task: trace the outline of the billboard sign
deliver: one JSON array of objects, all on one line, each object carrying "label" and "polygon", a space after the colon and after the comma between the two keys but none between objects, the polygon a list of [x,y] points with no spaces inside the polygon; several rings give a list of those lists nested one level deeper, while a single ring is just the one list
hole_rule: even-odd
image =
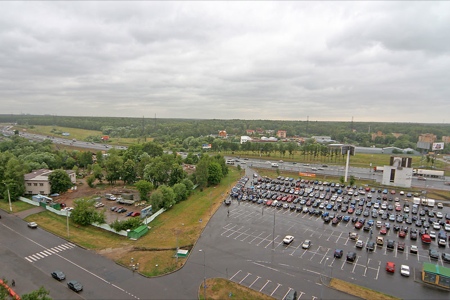
[{"label": "billboard sign", "polygon": [[432,150],[435,151],[443,150],[444,148],[444,143],[442,142],[438,143],[433,143],[432,146]]},{"label": "billboard sign", "polygon": [[202,148],[205,149],[211,149],[212,145],[211,147],[211,144],[202,144]]}]

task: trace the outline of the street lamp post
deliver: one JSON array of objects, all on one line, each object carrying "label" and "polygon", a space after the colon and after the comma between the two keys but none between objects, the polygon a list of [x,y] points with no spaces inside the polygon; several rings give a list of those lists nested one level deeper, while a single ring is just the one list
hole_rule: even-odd
[{"label": "street lamp post", "polygon": [[206,300],[206,255],[204,250],[202,249],[198,249],[200,250],[198,251],[203,253],[203,258],[204,258],[203,262],[204,274],[204,279],[203,283],[204,293],[204,299]]},{"label": "street lamp post", "polygon": [[328,258],[329,257],[327,257],[324,264],[323,271],[321,275],[321,291],[320,295],[321,293],[320,298],[322,300],[323,298],[323,291],[324,281],[323,276],[325,272],[325,267],[327,266]]},{"label": "street lamp post", "polygon": [[68,238],[70,238],[69,225],[69,212],[70,211],[66,210],[66,218],[67,230],[67,234]]},{"label": "street lamp post", "polygon": [[9,204],[10,212],[12,212],[12,207],[10,195],[9,186],[4,182],[5,185],[7,189],[8,198]]}]

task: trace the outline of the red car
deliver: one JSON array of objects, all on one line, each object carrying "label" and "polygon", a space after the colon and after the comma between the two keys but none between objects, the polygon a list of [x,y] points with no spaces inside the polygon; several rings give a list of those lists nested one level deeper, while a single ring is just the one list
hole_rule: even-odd
[{"label": "red car", "polygon": [[402,210],[401,205],[400,207],[399,205],[395,207],[396,212],[397,211],[401,211]]},{"label": "red car", "polygon": [[358,221],[359,222],[356,222],[354,227],[357,229],[361,229],[363,226],[363,224],[362,223]]},{"label": "red car", "polygon": [[140,216],[140,212],[133,212],[131,215],[131,217],[133,217]]},{"label": "red car", "polygon": [[402,230],[401,230],[398,235],[399,237],[404,238],[405,238],[406,234],[406,232]]},{"label": "red car", "polygon": [[392,273],[396,272],[395,271],[395,263],[391,262],[387,262],[386,265],[386,271]]},{"label": "red car", "polygon": [[347,212],[350,214],[352,214],[354,212],[354,208],[352,207],[350,207]]},{"label": "red car", "polygon": [[391,193],[392,194],[396,194],[396,191],[395,190],[391,190],[390,194]]},{"label": "red car", "polygon": [[382,226],[380,230],[380,234],[385,235],[387,234],[387,230],[386,226]]}]

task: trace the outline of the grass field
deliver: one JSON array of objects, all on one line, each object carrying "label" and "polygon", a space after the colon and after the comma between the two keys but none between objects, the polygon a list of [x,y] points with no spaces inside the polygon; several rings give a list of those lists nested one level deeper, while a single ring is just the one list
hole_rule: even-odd
[{"label": "grass field", "polygon": [[[35,206],[32,205],[25,202],[19,201],[16,201],[12,202],[12,213],[16,213],[22,211],[35,207]],[[2,199],[0,202],[0,209],[2,209],[9,213],[10,212],[9,203],[7,199]]]},{"label": "grass field", "polygon": [[[13,128],[23,132],[23,128],[29,133],[37,134],[41,135],[57,137],[61,138],[74,139],[74,138],[79,141],[83,141],[87,138],[91,136],[101,136],[103,135],[101,131],[89,130],[56,126],[36,126],[38,125],[32,127],[28,126],[16,126]],[[127,146],[141,143],[151,141],[154,139],[148,137],[145,141],[140,138],[110,138],[108,142],[110,144]],[[56,134],[52,131],[56,131],[61,132],[69,132],[71,136],[65,137],[60,134]]]},{"label": "grass field", "polygon": [[183,249],[190,250],[199,237],[211,216],[222,203],[231,186],[240,178],[241,174],[236,168],[230,168],[230,173],[219,186],[208,188],[202,191],[195,190],[189,199],[178,204],[158,217],[150,224],[151,228],[148,234],[136,241],[104,231],[93,226],[81,227],[69,222],[69,238],[67,234],[66,218],[47,212],[32,215],[26,218],[27,222],[36,221],[40,226],[53,233],[89,249],[93,249],[123,265],[128,266],[133,258],[135,263],[139,261],[139,271],[148,276],[160,275],[175,270],[184,264],[185,258],[175,259],[175,253],[177,245]]},{"label": "grass field", "polygon": [[353,284],[348,282],[333,278],[331,281],[330,286],[345,293],[356,296],[362,299],[369,300],[400,300],[400,298],[395,297],[388,295],[372,290],[368,288]]},{"label": "grass field", "polygon": [[[212,278],[206,280],[206,299],[220,300],[225,299],[253,300],[259,299],[260,300],[271,300],[275,298],[269,296],[241,285],[225,279],[221,278]],[[203,287],[203,281],[199,288],[199,299],[203,300],[204,298],[205,291]]]}]

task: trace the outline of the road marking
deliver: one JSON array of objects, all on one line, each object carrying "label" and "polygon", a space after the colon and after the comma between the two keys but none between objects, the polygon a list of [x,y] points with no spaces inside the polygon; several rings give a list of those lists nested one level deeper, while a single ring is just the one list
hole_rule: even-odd
[{"label": "road marking", "polygon": [[247,231],[251,229],[249,228],[234,238],[235,240],[239,237],[244,234],[246,234]]},{"label": "road marking", "polygon": [[343,270],[346,263],[346,262],[344,259],[342,266],[341,265],[341,270]]},{"label": "road marking", "polygon": [[379,275],[380,266],[381,262],[379,260],[379,265],[377,270],[377,274],[375,278],[375,280],[377,280]]},{"label": "road marking", "polygon": [[262,277],[257,276],[257,277],[254,281],[249,287],[250,288],[251,288],[253,284],[261,278]]},{"label": "road marking", "polygon": [[26,260],[30,262],[33,262],[33,260],[27,257],[25,257]]},{"label": "road marking", "polygon": [[357,255],[356,262],[354,262],[354,266],[352,270],[352,273],[356,273],[354,272],[356,267],[357,266],[359,257]]},{"label": "road marking", "polygon": [[281,284],[278,283],[277,286],[270,295],[271,297],[281,285]]},{"label": "road marking", "polygon": [[269,280],[267,280],[265,284],[263,286],[259,291],[261,292],[266,286],[269,282],[272,282]]},{"label": "road marking", "polygon": [[238,274],[242,271],[240,270],[239,270],[230,278],[229,279],[230,281]]},{"label": "road marking", "polygon": [[238,283],[241,284],[249,275],[253,275],[251,273],[247,273],[247,275]]},{"label": "road marking", "polygon": [[264,239],[259,242],[256,246],[258,246],[269,237],[272,235],[270,234],[268,234]]},{"label": "road marking", "polygon": [[328,249],[323,257],[320,262],[321,265],[322,263],[322,262],[327,255],[330,249],[328,247]]},{"label": "road marking", "polygon": [[285,295],[283,296],[282,300],[284,300],[289,293],[292,289],[293,288],[289,288],[289,289]]},{"label": "road marking", "polygon": [[264,231],[262,232],[252,240],[248,243],[250,244],[256,239],[260,237],[260,235],[264,234],[265,232]]},{"label": "road marking", "polygon": [[[236,225],[232,226],[234,227],[228,228],[224,228],[227,230],[225,231],[220,235],[222,236],[229,231],[235,228],[236,227],[238,226]],[[227,225],[228,227],[228,224]]]},{"label": "road marking", "polygon": [[327,240],[328,242],[330,239],[333,235],[334,231],[333,230]]}]

